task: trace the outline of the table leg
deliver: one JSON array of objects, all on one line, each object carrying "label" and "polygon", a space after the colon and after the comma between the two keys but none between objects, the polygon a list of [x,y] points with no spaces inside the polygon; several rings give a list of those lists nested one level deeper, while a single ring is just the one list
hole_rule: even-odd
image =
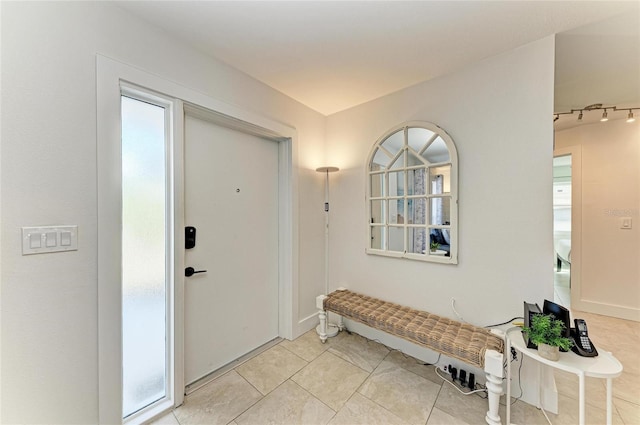
[{"label": "table leg", "polygon": [[607,425],[612,425],[612,381],[611,377],[606,379],[607,385],[607,393],[606,397],[607,401]]},{"label": "table leg", "polygon": [[508,334],[506,338],[506,343],[505,356],[507,356],[507,382],[506,405],[506,424],[509,425],[511,424],[511,357],[511,343]]},{"label": "table leg", "polygon": [[579,425],[585,425],[585,376],[583,372],[578,374],[579,378]]}]

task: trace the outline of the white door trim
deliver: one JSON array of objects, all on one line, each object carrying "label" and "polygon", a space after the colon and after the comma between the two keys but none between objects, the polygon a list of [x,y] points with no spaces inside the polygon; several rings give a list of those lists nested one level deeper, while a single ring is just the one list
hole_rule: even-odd
[{"label": "white door trim", "polygon": [[255,132],[279,141],[280,168],[279,173],[279,255],[280,259],[279,294],[279,337],[291,339],[298,330],[298,323],[294,323],[298,315],[298,241],[297,196],[298,177],[297,172],[297,133],[295,129],[242,108],[227,104],[187,87],[97,54],[97,100],[98,260],[98,381],[99,423],[121,423],[122,406],[121,265],[120,257],[121,247],[121,212],[120,102],[121,84],[129,84],[141,87],[175,99],[180,111],[174,111],[174,170],[175,240],[175,365],[175,405],[182,404],[184,385],[184,275],[184,177],[183,168],[184,126],[182,101],[194,110],[207,111],[218,119],[245,131]]}]

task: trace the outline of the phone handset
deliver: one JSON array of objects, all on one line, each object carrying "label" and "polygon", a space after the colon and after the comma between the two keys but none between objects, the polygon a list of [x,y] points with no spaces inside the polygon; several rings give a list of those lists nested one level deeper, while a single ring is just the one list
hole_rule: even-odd
[{"label": "phone handset", "polygon": [[595,347],[589,338],[588,333],[586,322],[582,319],[574,319],[575,329],[572,329],[572,335],[574,344],[572,350],[581,356],[590,357],[594,357],[598,355],[597,351]]}]

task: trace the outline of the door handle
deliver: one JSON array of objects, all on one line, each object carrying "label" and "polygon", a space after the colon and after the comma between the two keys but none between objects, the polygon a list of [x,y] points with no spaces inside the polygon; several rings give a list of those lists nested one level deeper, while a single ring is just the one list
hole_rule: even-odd
[{"label": "door handle", "polygon": [[197,270],[197,271],[192,267],[188,267],[186,268],[185,269],[185,276],[188,277],[198,273],[205,273],[208,271],[206,270]]}]

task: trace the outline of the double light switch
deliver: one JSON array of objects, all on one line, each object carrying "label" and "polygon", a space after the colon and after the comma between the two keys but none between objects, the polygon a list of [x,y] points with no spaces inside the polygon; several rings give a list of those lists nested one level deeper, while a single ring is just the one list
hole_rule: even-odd
[{"label": "double light switch", "polygon": [[77,225],[71,226],[58,226],[36,227],[22,227],[22,254],[24,255],[53,252],[77,250]]}]

